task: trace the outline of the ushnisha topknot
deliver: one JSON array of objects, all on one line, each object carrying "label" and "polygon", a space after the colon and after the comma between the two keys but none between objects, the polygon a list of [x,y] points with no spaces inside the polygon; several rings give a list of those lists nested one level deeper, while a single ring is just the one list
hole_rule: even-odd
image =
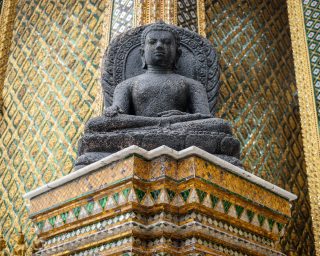
[{"label": "ushnisha topknot", "polygon": [[152,31],[156,30],[157,31],[167,31],[172,33],[175,39],[177,46],[178,49],[180,45],[180,37],[175,28],[172,26],[162,21],[157,21],[157,22],[150,25],[145,29],[144,30],[141,35],[141,46],[143,47],[145,43],[146,37],[149,32]]}]

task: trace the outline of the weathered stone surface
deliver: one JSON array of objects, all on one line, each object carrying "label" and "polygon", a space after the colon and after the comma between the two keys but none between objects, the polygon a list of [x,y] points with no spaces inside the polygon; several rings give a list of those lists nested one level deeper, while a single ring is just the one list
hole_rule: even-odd
[{"label": "weathered stone surface", "polygon": [[[78,158],[76,164],[78,168],[97,160],[108,154],[116,152],[131,145],[136,145],[149,150],[165,145],[179,151],[193,145],[203,149],[213,154],[226,155],[225,159],[237,165],[241,165],[239,160],[240,144],[232,135],[231,125],[226,121],[213,117],[219,85],[219,72],[216,52],[208,41],[189,31],[160,22],[151,25],[131,30],[113,41],[104,60],[102,85],[105,93],[105,108],[103,116],[91,119],[87,124],[84,135],[79,144]],[[136,54],[138,49],[140,50],[140,57]]]}]

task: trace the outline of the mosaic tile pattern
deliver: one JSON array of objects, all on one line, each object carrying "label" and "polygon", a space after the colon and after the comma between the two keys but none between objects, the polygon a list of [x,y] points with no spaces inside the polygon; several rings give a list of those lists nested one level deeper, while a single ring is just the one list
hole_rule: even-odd
[{"label": "mosaic tile pattern", "polygon": [[0,13],[1,15],[2,11],[3,0],[0,0]]},{"label": "mosaic tile pattern", "polygon": [[313,80],[314,88],[314,92],[316,103],[318,118],[318,123],[320,128],[320,2],[316,0],[303,0],[303,6],[305,21],[305,26],[308,45],[310,61],[311,63],[311,69]]},{"label": "mosaic tile pattern", "polygon": [[293,208],[293,219],[288,228],[288,237],[282,241],[284,250],[294,247],[298,255],[315,255],[307,187],[307,182],[303,152],[297,94],[295,82],[293,60],[290,39],[286,1],[282,0],[262,1],[251,0],[245,1],[218,0],[212,3],[208,1],[206,6],[207,28],[207,37],[217,46],[217,50],[221,55],[222,83],[220,98],[220,108],[217,115],[233,121],[235,132],[242,145],[242,158],[246,169],[267,180],[297,194],[299,198]]},{"label": "mosaic tile pattern", "polygon": [[29,241],[32,237],[31,226],[22,196],[26,192],[55,179],[71,171],[76,153],[77,142],[84,124],[94,112],[94,99],[100,91],[100,86],[98,82],[100,55],[99,42],[102,37],[102,24],[105,5],[103,0],[79,0],[59,1],[33,0],[19,5],[17,9],[11,54],[9,58],[6,78],[3,93],[4,103],[3,110],[4,114],[0,118],[0,184],[1,198],[0,202],[1,230],[12,249],[18,226],[21,226]]},{"label": "mosaic tile pattern", "polygon": [[119,34],[124,32],[129,29],[133,27],[134,9],[133,10],[134,4],[134,0],[113,0],[113,8],[111,25],[111,29],[110,33],[111,35],[110,39],[111,38]]},{"label": "mosaic tile pattern", "polygon": [[177,13],[177,22],[178,26],[182,26],[181,27],[190,29],[191,31],[198,32],[198,28],[197,9],[197,0],[178,0],[177,3],[178,10]]}]

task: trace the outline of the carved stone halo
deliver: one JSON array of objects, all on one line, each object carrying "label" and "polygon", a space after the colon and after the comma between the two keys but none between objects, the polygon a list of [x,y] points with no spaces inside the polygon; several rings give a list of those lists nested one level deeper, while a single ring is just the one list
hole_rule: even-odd
[{"label": "carved stone halo", "polygon": [[[181,56],[178,61],[177,66],[176,73],[193,79],[199,81],[206,89],[211,113],[215,115],[215,110],[219,88],[219,81],[220,73],[216,51],[208,40],[193,32],[182,28],[171,25],[167,25],[178,33],[180,37],[180,48],[182,52]],[[136,76],[145,72],[142,66],[142,62],[140,53],[141,43],[141,35],[144,29],[151,25],[147,25],[132,29],[114,38],[111,42],[103,57],[102,72],[102,83],[104,98],[104,107],[106,108],[112,104],[113,93],[117,84],[129,78]]]}]

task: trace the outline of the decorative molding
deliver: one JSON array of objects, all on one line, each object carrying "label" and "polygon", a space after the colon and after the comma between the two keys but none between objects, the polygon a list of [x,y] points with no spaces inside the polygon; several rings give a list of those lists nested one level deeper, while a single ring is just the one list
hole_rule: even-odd
[{"label": "decorative molding", "polygon": [[3,0],[2,5],[0,8],[2,8],[0,14],[0,102],[2,102],[2,92],[4,84],[5,79],[5,75],[7,68],[7,64],[9,57],[10,50],[12,39],[13,34],[14,22],[16,14],[16,6],[18,1],[16,0]]},{"label": "decorative molding", "polygon": [[302,1],[291,0],[287,0],[290,26],[295,68],[296,80],[298,89],[298,93],[302,131],[304,151],[308,178],[308,187],[310,199],[312,220],[316,251],[320,254],[320,206],[319,202],[320,198],[320,186],[319,182],[320,178],[319,170],[320,162],[320,139],[316,108],[313,85],[307,41],[305,29],[304,13],[303,12]]},{"label": "decorative molding", "polygon": [[206,37],[206,25],[205,8],[205,0],[197,0],[197,7],[198,25],[198,32],[201,36]]},{"label": "decorative molding", "polygon": [[31,199],[67,183],[114,162],[134,154],[139,155],[148,160],[153,159],[162,155],[167,155],[175,159],[181,159],[193,155],[197,156],[203,159],[207,160],[244,179],[260,186],[278,195],[291,201],[296,199],[297,196],[258,177],[244,170],[225,161],[220,158],[194,146],[188,148],[180,151],[176,151],[166,146],[162,146],[149,151],[143,149],[137,146],[133,145],[118,152],[104,158],[96,162],[76,171],[36,189],[24,195],[24,199]]},{"label": "decorative molding", "polygon": [[161,20],[167,23],[177,25],[177,0],[145,0],[147,1],[139,0],[135,0],[134,9],[134,27],[139,26],[145,25],[151,23]]}]

